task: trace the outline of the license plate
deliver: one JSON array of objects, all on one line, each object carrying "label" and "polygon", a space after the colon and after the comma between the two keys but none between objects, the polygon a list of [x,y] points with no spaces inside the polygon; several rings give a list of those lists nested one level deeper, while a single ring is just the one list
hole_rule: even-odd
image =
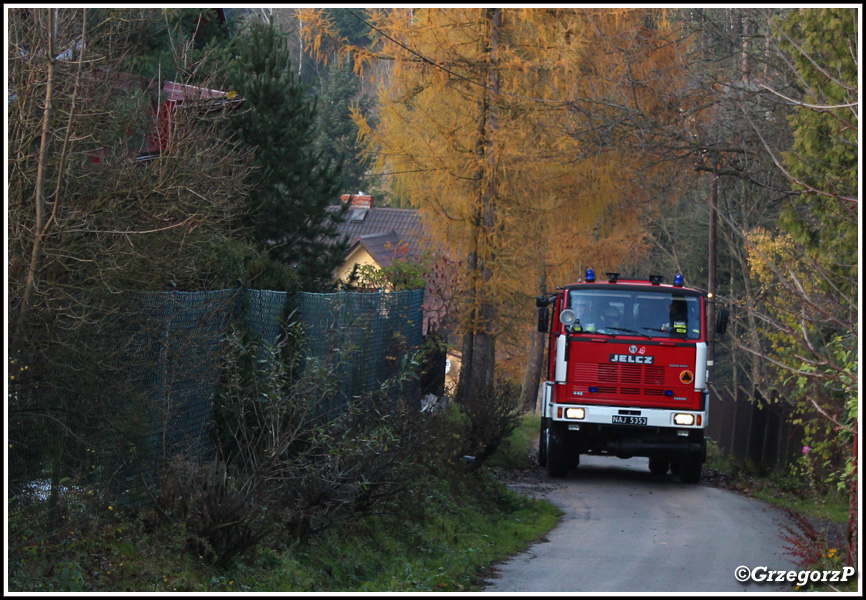
[{"label": "license plate", "polygon": [[614,415],[612,418],[612,424],[639,425],[647,425],[647,417],[628,416],[624,416]]}]

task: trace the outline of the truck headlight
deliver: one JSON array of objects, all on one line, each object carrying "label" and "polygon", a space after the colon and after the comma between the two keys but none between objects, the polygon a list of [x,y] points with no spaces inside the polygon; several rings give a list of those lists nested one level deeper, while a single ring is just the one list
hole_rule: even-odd
[{"label": "truck headlight", "polygon": [[578,407],[570,407],[565,409],[565,417],[568,419],[585,419],[585,409]]},{"label": "truck headlight", "polygon": [[678,413],[673,416],[675,425],[690,426],[695,424],[695,415],[682,413]]}]

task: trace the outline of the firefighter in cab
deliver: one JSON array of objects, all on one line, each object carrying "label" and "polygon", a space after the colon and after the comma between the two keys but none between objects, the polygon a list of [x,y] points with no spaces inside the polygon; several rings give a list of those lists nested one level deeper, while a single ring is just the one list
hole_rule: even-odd
[{"label": "firefighter in cab", "polygon": [[661,328],[665,331],[678,335],[687,335],[687,309],[685,300],[681,298],[674,298],[669,305],[669,321]]},{"label": "firefighter in cab", "polygon": [[575,315],[576,319],[572,327],[572,331],[577,332],[594,332],[596,328],[595,318],[591,317],[591,303],[589,299],[585,298],[579,298],[575,308]]}]

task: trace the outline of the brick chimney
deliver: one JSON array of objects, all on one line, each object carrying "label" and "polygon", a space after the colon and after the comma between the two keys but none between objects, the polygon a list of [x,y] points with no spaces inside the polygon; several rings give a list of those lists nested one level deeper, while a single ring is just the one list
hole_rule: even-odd
[{"label": "brick chimney", "polygon": [[364,193],[363,191],[360,191],[356,194],[344,194],[340,197],[343,203],[350,202],[350,206],[360,208],[369,209],[373,207],[373,197]]}]

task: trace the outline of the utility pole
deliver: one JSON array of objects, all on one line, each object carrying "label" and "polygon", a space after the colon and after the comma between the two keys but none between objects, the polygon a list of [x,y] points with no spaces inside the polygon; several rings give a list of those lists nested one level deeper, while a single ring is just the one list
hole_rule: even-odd
[{"label": "utility pole", "polygon": [[707,305],[708,349],[708,361],[714,365],[715,333],[715,320],[716,280],[716,253],[718,186],[718,174],[714,174],[711,187],[709,223],[708,276],[708,290],[711,300]]}]

